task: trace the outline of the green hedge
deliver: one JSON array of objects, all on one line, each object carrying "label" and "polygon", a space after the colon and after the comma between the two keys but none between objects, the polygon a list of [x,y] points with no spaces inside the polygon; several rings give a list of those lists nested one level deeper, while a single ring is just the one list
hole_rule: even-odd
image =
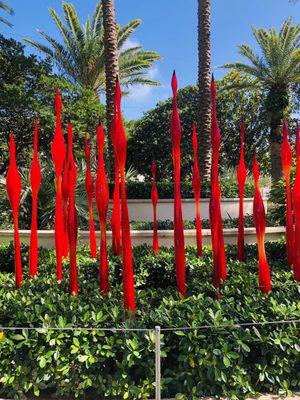
[{"label": "green hedge", "polygon": [[[130,225],[132,230],[153,230],[153,221],[131,221]],[[166,220],[157,220],[158,230],[170,230],[174,228],[173,221],[168,219]],[[238,228],[238,218],[227,218],[223,220],[223,228]],[[266,226],[280,226],[277,219],[274,219],[272,215],[266,214]],[[245,219],[244,222],[246,227],[254,227],[253,215],[245,215]],[[195,229],[196,225],[195,221],[184,220],[184,229]],[[202,229],[210,229],[210,221],[207,219],[202,219]]]},{"label": "green hedge", "polygon": [[[145,182],[129,181],[127,184],[127,195],[129,199],[144,199],[150,198],[151,188],[151,182]],[[238,197],[238,188],[237,183],[230,181],[220,181],[221,189],[223,198],[234,198]],[[174,187],[172,182],[158,182],[157,185],[160,199],[166,199],[173,198]],[[181,182],[181,190],[182,198],[193,198],[192,182],[185,182]],[[204,182],[202,186],[202,190],[201,194],[202,198],[210,198],[210,185],[208,182]],[[252,181],[246,183],[245,188],[245,197],[253,197],[253,185]],[[114,185],[111,182],[109,185],[110,191],[110,195],[112,198],[113,189]]]},{"label": "green hedge", "polygon": [[[269,296],[262,296],[257,287],[256,246],[247,246],[246,250],[248,262],[244,264],[236,262],[236,249],[233,245],[227,248],[228,266],[228,278],[220,300],[216,302],[211,284],[212,266],[212,256],[209,249],[205,249],[203,258],[197,258],[195,247],[187,247],[188,298],[182,301],[175,288],[174,256],[172,249],[162,249],[156,258],[148,246],[142,246],[134,249],[138,310],[135,317],[129,318],[123,310],[120,259],[110,255],[110,271],[111,293],[105,298],[99,291],[97,281],[99,262],[89,259],[86,247],[81,250],[78,258],[79,270],[80,296],[76,298],[67,296],[68,267],[64,271],[64,282],[59,286],[55,279],[55,256],[53,251],[43,250],[40,265],[39,276],[33,280],[25,279],[21,289],[15,291],[13,273],[0,273],[0,325],[21,326],[132,327],[171,327],[213,325],[217,329],[164,332],[162,339],[162,396],[183,399],[193,399],[203,395],[220,395],[232,398],[243,398],[256,392],[278,392],[284,394],[300,389],[300,364],[299,329],[294,325],[266,325],[255,328],[220,328],[222,324],[257,321],[278,320],[295,320],[300,318],[299,287],[293,282],[292,275],[286,264],[284,243],[267,244],[267,251],[271,266],[274,288]],[[5,396],[19,398],[25,395],[52,394],[59,398],[66,396],[82,398],[154,398],[154,338],[151,332],[129,332],[125,334],[100,331],[55,331],[42,329],[38,331],[6,331],[0,341],[0,391]],[[11,248],[2,246],[1,255],[11,262]]]}]

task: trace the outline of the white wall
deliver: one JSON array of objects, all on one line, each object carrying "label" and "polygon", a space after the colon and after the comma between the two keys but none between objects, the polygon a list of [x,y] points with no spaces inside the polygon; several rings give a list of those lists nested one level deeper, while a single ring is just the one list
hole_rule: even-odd
[{"label": "white wall", "polygon": [[[152,231],[131,231],[132,246],[137,246],[145,243],[151,245],[152,245]],[[54,248],[54,231],[38,231],[39,245],[46,248]],[[274,241],[283,237],[285,233],[285,227],[267,227],[265,239],[267,241]],[[173,230],[160,230],[158,233],[160,246],[166,246],[168,247],[173,246],[174,239]],[[237,244],[237,229],[233,229],[224,229],[224,239],[226,244]],[[256,237],[255,228],[245,228],[245,243],[251,244],[252,243],[256,243]],[[8,243],[13,241],[13,230],[0,230],[0,243]],[[185,244],[196,244],[196,230],[184,230],[185,238]],[[20,239],[22,243],[29,244],[30,236],[30,230],[20,230]],[[79,231],[79,243],[89,244],[89,232],[85,231]],[[209,229],[203,229],[203,243],[211,245],[211,233]],[[111,242],[111,232],[108,231],[107,236],[109,245]],[[100,233],[97,231],[97,243],[100,244]]]},{"label": "white wall", "polygon": [[[130,220],[135,221],[153,221],[153,209],[151,200],[147,199],[129,199],[128,204]],[[234,218],[238,218],[239,208],[239,200],[235,198],[230,199],[222,199],[221,204],[222,218],[225,219],[229,217]],[[173,220],[174,199],[162,199],[158,201],[157,218],[160,220]],[[195,203],[193,199],[182,199],[182,203],[183,219],[193,221],[195,218]],[[209,199],[201,199],[201,213],[202,219],[209,219]],[[253,198],[246,198],[244,201],[244,214],[252,215],[253,211]],[[267,199],[264,199],[265,208],[267,212]]]}]

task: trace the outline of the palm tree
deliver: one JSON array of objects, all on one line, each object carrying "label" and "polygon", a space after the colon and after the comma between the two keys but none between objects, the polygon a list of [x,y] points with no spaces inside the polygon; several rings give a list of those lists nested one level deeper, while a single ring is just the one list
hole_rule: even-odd
[{"label": "palm tree", "polygon": [[210,29],[210,17],[211,13],[210,0],[198,0],[198,77],[199,99],[198,124],[198,132],[200,133],[199,140],[199,145],[200,149],[199,153],[201,156],[199,161],[201,174],[203,178],[207,177],[210,167],[210,154],[211,116],[210,86],[211,78],[211,52]]},{"label": "palm tree", "polygon": [[[14,15],[14,13],[11,7],[8,6],[5,2],[1,1],[0,2],[0,9],[5,11],[6,12],[10,15]],[[2,17],[0,17],[0,22],[5,24],[11,27],[13,26],[9,21]]]},{"label": "palm tree", "polygon": [[[64,22],[59,16],[54,9],[50,8],[49,12],[59,31],[63,39],[63,43],[58,42],[42,30],[38,30],[42,37],[48,42],[49,46],[27,39],[23,39],[29,44],[46,55],[55,62],[60,69],[73,83],[89,88],[93,89],[98,92],[105,90],[105,57],[103,23],[103,14],[101,1],[99,1],[92,17],[87,19],[85,24],[82,27],[75,8],[71,3],[63,3]],[[158,85],[158,82],[152,80],[147,77],[147,73],[153,62],[161,58],[156,52],[143,50],[142,46],[136,46],[128,49],[123,47],[129,37],[141,23],[141,20],[137,19],[130,22],[123,27],[117,26],[117,37],[119,56],[119,71],[121,84],[126,87],[136,84]]]},{"label": "palm tree", "polygon": [[236,70],[243,75],[249,75],[254,78],[253,83],[249,89],[259,88],[266,93],[266,97],[265,108],[269,117],[270,132],[271,175],[275,183],[282,177],[280,153],[282,137],[280,128],[282,119],[289,105],[289,97],[292,84],[300,83],[300,51],[299,47],[300,39],[300,24],[296,25],[292,25],[290,19],[286,19],[278,34],[274,27],[268,30],[252,28],[255,39],[260,47],[260,53],[256,53],[249,45],[244,44],[239,47],[239,53],[247,59],[248,63],[238,62],[227,64],[224,67]]},{"label": "palm tree", "polygon": [[118,47],[117,30],[115,18],[115,13],[114,0],[102,0],[103,17],[104,37],[105,60],[106,90],[106,118],[107,128],[110,129],[114,114],[114,94],[116,81],[118,74],[119,67],[118,62]]}]

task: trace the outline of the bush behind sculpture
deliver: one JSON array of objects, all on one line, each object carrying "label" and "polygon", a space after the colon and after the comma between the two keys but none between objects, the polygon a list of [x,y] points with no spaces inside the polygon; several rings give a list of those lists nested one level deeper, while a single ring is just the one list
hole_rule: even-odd
[{"label": "bush behind sculpture", "polygon": [[[299,293],[283,258],[285,245],[281,243],[267,244],[268,256],[272,267],[274,289],[269,296],[263,297],[257,288],[257,266],[255,246],[246,246],[247,265],[236,262],[236,250],[234,246],[228,248],[229,276],[220,301],[214,301],[211,283],[212,261],[210,250],[205,249],[203,259],[196,258],[196,247],[187,247],[188,283],[189,297],[184,301],[177,295],[174,274],[174,258],[172,250],[162,249],[158,256],[154,257],[149,246],[142,246],[134,249],[138,309],[136,318],[127,319],[123,308],[121,292],[121,266],[119,258],[110,256],[110,274],[113,291],[106,299],[102,296],[97,285],[98,263],[89,258],[87,248],[78,252],[80,295],[78,299],[67,295],[67,272],[63,283],[60,287],[55,280],[55,259],[53,251],[43,250],[39,277],[33,281],[26,280],[20,291],[15,291],[12,274],[0,273],[0,325],[120,327],[153,327],[158,324],[164,327],[181,326],[216,325],[245,321],[287,320],[300,319]],[[86,331],[76,332],[39,331],[7,331],[0,341],[0,389],[8,396],[18,398],[24,393],[33,392],[37,395],[45,389],[56,392],[57,396],[76,396],[80,398],[97,393],[100,397],[147,398],[154,396],[154,335],[148,332],[133,333],[93,332]],[[299,362],[300,358],[299,331],[295,325],[268,325],[258,328],[163,332],[162,377],[164,396],[176,396],[181,399],[203,395],[225,395],[241,398],[256,391],[285,393],[300,390]],[[7,255],[12,251],[7,247]]]}]

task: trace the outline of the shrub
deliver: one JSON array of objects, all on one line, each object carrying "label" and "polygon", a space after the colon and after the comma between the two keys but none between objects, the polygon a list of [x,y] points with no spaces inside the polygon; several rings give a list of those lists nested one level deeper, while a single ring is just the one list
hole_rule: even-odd
[{"label": "shrub", "polygon": [[[131,221],[130,225],[132,230],[153,230],[153,221]],[[174,228],[173,221],[168,219],[166,220],[157,220],[158,230],[170,230]],[[238,228],[238,218],[232,218],[230,217],[223,220],[223,228]],[[266,226],[280,226],[277,219],[273,220],[273,215],[266,214]],[[246,227],[254,227],[253,215],[245,215],[245,219],[244,222]],[[194,221],[184,220],[184,229],[196,229],[195,219]],[[207,219],[202,219],[202,229],[210,229],[210,221]]]},{"label": "shrub", "polygon": [[264,297],[257,288],[256,246],[246,246],[247,264],[236,262],[236,246],[227,247],[228,265],[228,279],[223,289],[221,300],[216,302],[211,284],[212,258],[210,250],[206,248],[202,259],[196,256],[196,248],[192,246],[187,247],[188,297],[185,301],[181,299],[175,288],[173,249],[161,249],[157,257],[153,255],[150,247],[144,245],[134,249],[138,309],[135,318],[128,318],[123,309],[121,290],[121,268],[120,259],[110,255],[110,269],[111,293],[106,297],[100,293],[97,282],[97,261],[89,259],[87,248],[81,249],[78,256],[80,293],[78,298],[67,296],[68,271],[65,267],[63,284],[58,285],[55,279],[55,259],[53,251],[43,251],[40,263],[39,276],[33,280],[25,280],[20,290],[15,290],[13,275],[9,273],[0,273],[0,325],[19,326],[40,326],[45,328],[33,331],[6,331],[0,341],[0,387],[3,394],[11,397],[20,398],[25,395],[53,394],[57,397],[67,396],[83,398],[107,397],[112,398],[149,398],[154,396],[154,336],[152,331],[119,333],[107,331],[54,331],[45,327],[95,327],[152,328],[156,325],[167,327],[199,326],[210,325],[217,329],[185,331],[181,330],[162,332],[162,381],[164,398],[176,396],[180,399],[190,399],[205,395],[220,395],[232,398],[241,398],[256,392],[278,392],[283,393],[299,390],[300,375],[299,362],[300,358],[299,331],[295,325],[267,325],[249,328],[222,328],[221,325],[242,322],[276,320],[295,320],[300,318],[299,290],[286,263],[284,242],[267,244],[267,251],[271,266],[274,288],[270,295]]},{"label": "shrub", "polygon": [[[151,182],[143,182],[129,181],[127,184],[127,195],[129,199],[150,199],[151,187]],[[222,195],[223,198],[234,198],[238,197],[238,188],[237,184],[235,180],[220,180]],[[157,185],[158,190],[160,199],[169,199],[174,197],[174,186],[173,182],[158,182]],[[181,192],[182,198],[193,198],[192,181],[185,181],[181,183]],[[204,182],[202,186],[202,190],[201,194],[202,198],[210,198],[210,185],[208,182]],[[251,181],[246,183],[245,188],[245,197],[253,197],[253,182]],[[113,189],[114,187],[112,182],[110,185],[110,195],[112,198]]]}]

